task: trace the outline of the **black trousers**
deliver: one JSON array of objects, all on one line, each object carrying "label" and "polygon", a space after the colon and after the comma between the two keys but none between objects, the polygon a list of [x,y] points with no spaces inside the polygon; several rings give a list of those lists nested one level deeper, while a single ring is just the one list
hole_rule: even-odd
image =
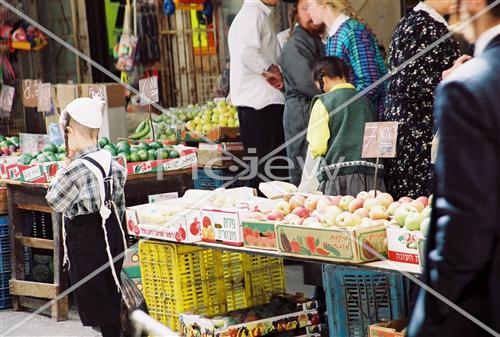
[{"label": "black trousers", "polygon": [[[248,180],[247,186],[257,188],[262,179],[256,175],[257,171],[271,181],[276,180],[283,180],[288,181],[288,167],[286,157],[286,148],[284,145],[283,117],[284,105],[269,105],[262,109],[258,110],[247,107],[238,107],[238,114],[240,122],[241,137],[245,148],[247,160],[244,161],[251,167],[251,171],[250,175],[252,179]],[[268,154],[277,149],[281,144],[283,147],[264,162],[257,165],[257,161],[263,158]],[[266,170],[266,161],[268,166]]]}]

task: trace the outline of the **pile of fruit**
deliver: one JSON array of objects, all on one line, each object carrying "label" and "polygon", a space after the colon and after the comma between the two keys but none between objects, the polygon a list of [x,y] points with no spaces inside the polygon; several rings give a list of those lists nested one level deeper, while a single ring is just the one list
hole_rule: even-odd
[{"label": "pile of fruit", "polygon": [[149,118],[141,122],[140,123],[133,134],[129,136],[129,139],[138,140],[153,139],[153,127],[156,132],[155,137],[157,140],[166,141],[177,142],[177,135],[176,128],[166,121],[170,119],[165,116],[159,116],[153,120],[153,125]]},{"label": "pile of fruit", "polygon": [[64,145],[58,146],[54,144],[50,143],[45,146],[42,151],[39,151],[31,154],[29,153],[24,153],[19,156],[18,162],[23,165],[31,165],[39,163],[44,163],[62,161],[66,159],[66,149]]},{"label": "pile of fruit", "polygon": [[201,132],[207,134],[218,126],[223,127],[239,127],[238,113],[235,107],[223,101],[215,102],[212,101],[207,103],[194,119],[186,123],[186,128],[191,131]]},{"label": "pile of fruit", "polygon": [[180,153],[172,146],[165,146],[157,140],[150,143],[140,143],[136,145],[131,145],[125,140],[120,141],[115,144],[110,143],[107,138],[104,137],[99,140],[99,147],[110,152],[114,156],[121,157],[125,159],[127,163],[140,162],[156,160],[162,160],[172,158],[180,158]]},{"label": "pile of fruit", "polygon": [[8,156],[15,155],[19,150],[20,140],[19,142],[19,137],[15,136],[16,137],[8,137],[0,136],[0,156]]},{"label": "pile of fruit", "polygon": [[366,227],[383,224],[387,225],[394,224],[405,227],[410,230],[421,230],[425,233],[428,229],[431,210],[428,197],[420,197],[415,200],[405,197],[395,202],[391,194],[373,191],[367,192],[363,191],[356,196],[333,196],[315,195],[305,196],[297,194],[285,198],[277,204],[274,210],[268,213],[258,212],[252,212],[250,219],[277,221],[284,223],[313,227],[340,229],[347,228]]}]

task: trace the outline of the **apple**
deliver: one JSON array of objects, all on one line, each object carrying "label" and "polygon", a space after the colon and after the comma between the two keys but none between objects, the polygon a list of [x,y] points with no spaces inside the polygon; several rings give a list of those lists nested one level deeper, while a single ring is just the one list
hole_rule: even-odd
[{"label": "apple", "polygon": [[303,221],[302,220],[298,215],[294,214],[291,213],[284,217],[283,222],[291,224],[299,224]]},{"label": "apple", "polygon": [[425,238],[426,237],[428,236],[428,235],[430,224],[431,219],[429,218],[424,218],[421,223],[420,226],[420,230]]},{"label": "apple", "polygon": [[418,212],[422,212],[425,207],[425,205],[421,202],[417,200],[415,200],[409,203],[411,204],[408,205],[412,206],[417,209]]},{"label": "apple", "polygon": [[385,207],[381,206],[375,206],[370,210],[369,217],[373,220],[385,220],[389,219],[389,213]]},{"label": "apple", "polygon": [[342,227],[351,227],[356,225],[356,221],[357,221],[354,215],[348,212],[342,212],[341,214],[337,216],[336,222],[337,226]]},{"label": "apple", "polygon": [[363,218],[361,222],[361,226],[368,227],[373,225],[373,220],[369,218]]},{"label": "apple", "polygon": [[291,197],[289,201],[290,209],[295,209],[295,208],[300,206],[304,206],[305,200],[305,199],[303,196],[299,195],[295,195]]},{"label": "apple", "polygon": [[394,215],[396,211],[401,205],[399,202],[395,202],[391,203],[387,209],[389,213],[389,215],[393,216]]},{"label": "apple", "polygon": [[428,199],[428,204],[431,208],[432,206],[434,197],[433,194],[431,194]]},{"label": "apple", "polygon": [[326,210],[322,219],[321,219],[322,224],[326,227],[330,227],[334,225],[335,225],[337,217],[342,213],[342,210],[337,206],[331,206],[326,209]]},{"label": "apple", "polygon": [[342,198],[342,196],[334,196],[336,197],[332,197],[331,200],[331,204],[334,206],[339,206],[340,201]]},{"label": "apple", "polygon": [[284,216],[283,213],[280,212],[276,210],[273,211],[266,215],[267,220],[276,221],[278,221],[283,220]]},{"label": "apple", "polygon": [[369,194],[371,198],[375,198],[377,196],[382,193],[381,191],[377,190],[378,191],[372,190],[371,190],[367,193]]},{"label": "apple", "polygon": [[313,218],[308,218],[303,221],[302,225],[306,227],[321,227],[322,225],[317,219]]},{"label": "apple", "polygon": [[364,203],[365,202],[361,199],[353,199],[355,200],[351,201],[348,207],[348,211],[351,213],[353,213],[358,209],[362,208]]},{"label": "apple", "polygon": [[320,196],[316,195],[311,195],[306,199],[304,203],[304,207],[310,211],[312,211],[316,209],[317,208],[317,204],[320,199]]},{"label": "apple", "polygon": [[420,197],[415,200],[418,201],[422,202],[422,203],[424,206],[425,207],[429,205],[429,199],[427,197],[423,196]]},{"label": "apple", "polygon": [[400,226],[404,226],[405,224],[406,218],[409,214],[414,213],[418,213],[418,211],[413,207],[407,204],[402,204],[396,211],[394,215],[395,218],[397,222],[398,222]]},{"label": "apple", "polygon": [[364,191],[361,192],[360,191],[356,197],[357,199],[361,199],[361,200],[365,201],[370,198],[371,198],[370,194],[368,192]]},{"label": "apple", "polygon": [[256,211],[250,214],[248,218],[251,219],[258,220],[265,219],[266,217],[266,215],[260,212]]},{"label": "apple", "polygon": [[355,226],[357,226],[361,224],[362,220],[362,218],[356,214],[352,214],[353,218],[355,221]]},{"label": "apple", "polygon": [[409,214],[408,214],[405,220],[405,227],[409,230],[419,230],[423,219],[424,219],[421,213],[411,213]]},{"label": "apple", "polygon": [[432,213],[432,208],[431,208],[428,206],[424,208],[424,210],[420,213],[422,214],[424,218],[430,218]]},{"label": "apple", "polygon": [[363,208],[358,208],[353,214],[357,215],[358,216],[363,219],[364,218],[368,218],[369,216],[369,211],[367,209]]},{"label": "apple", "polygon": [[289,214],[291,209],[290,204],[287,202],[283,200],[282,200],[278,202],[275,207],[275,210],[279,211],[285,216]]},{"label": "apple", "polygon": [[403,197],[399,199],[399,201],[398,199],[399,203],[404,204],[409,203],[413,201],[414,200],[409,197]]},{"label": "apple", "polygon": [[338,205],[343,211],[348,211],[349,207],[349,205],[354,199],[354,197],[349,195],[341,198]]},{"label": "apple", "polygon": [[294,214],[304,219],[309,217],[310,215],[310,214],[309,210],[302,206],[297,206],[292,212],[292,214]]},{"label": "apple", "polygon": [[332,205],[332,201],[331,201],[330,197],[326,196],[322,196],[317,203],[316,208],[316,210],[321,212],[325,211],[328,207]]},{"label": "apple", "polygon": [[380,202],[376,199],[375,198],[371,198],[369,199],[368,199],[364,202],[363,207],[367,209],[369,211],[376,206],[381,206]]},{"label": "apple", "polygon": [[378,195],[377,194],[376,200],[379,201],[380,204],[386,208],[388,208],[393,201],[394,203],[394,200],[392,196],[388,193],[382,193]]}]

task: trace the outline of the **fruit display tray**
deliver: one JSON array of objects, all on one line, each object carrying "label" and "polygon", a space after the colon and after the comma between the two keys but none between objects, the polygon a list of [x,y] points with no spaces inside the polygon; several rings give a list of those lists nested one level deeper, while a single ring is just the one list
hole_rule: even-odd
[{"label": "fruit display tray", "polygon": [[271,303],[230,312],[225,315],[217,317],[207,318],[194,314],[181,314],[180,318],[181,324],[181,336],[188,337],[226,337],[249,336],[264,336],[270,334],[285,332],[292,332],[301,329],[306,329],[306,336],[320,331],[319,323],[318,305],[316,301],[299,298],[295,296],[282,294],[273,296]]},{"label": "fruit display tray", "polygon": [[279,250],[283,255],[318,259],[328,261],[334,261],[354,263],[363,263],[380,259],[373,252],[373,250],[382,256],[386,256],[386,248],[385,244],[386,236],[386,226],[381,224],[363,228],[349,229],[338,229],[318,228],[284,224],[278,224],[276,229]]},{"label": "fruit display tray", "polygon": [[242,223],[244,246],[248,248],[253,248],[266,250],[277,251],[278,247],[276,235],[276,222],[271,221],[251,220],[243,220]]},{"label": "fruit display tray", "polygon": [[229,142],[239,141],[241,137],[240,134],[240,127],[223,127],[219,126],[210,131],[208,135],[204,135],[203,133],[194,131],[181,130],[178,138],[183,141],[200,142],[204,142],[203,136],[213,141],[220,142],[224,141]]},{"label": "fruit display tray", "polygon": [[173,158],[161,160],[146,161],[142,162],[126,163],[127,172],[129,175],[136,174],[141,174],[162,172],[182,169],[197,166],[197,154],[196,156],[197,149],[192,147],[187,147],[179,146],[174,148],[179,151],[180,157],[178,158]]}]

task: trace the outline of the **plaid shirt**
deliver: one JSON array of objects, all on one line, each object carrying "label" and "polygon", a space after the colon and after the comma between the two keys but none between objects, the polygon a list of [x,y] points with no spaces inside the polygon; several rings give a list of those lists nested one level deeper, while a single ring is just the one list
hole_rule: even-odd
[{"label": "plaid shirt", "polygon": [[[351,18],[341,25],[336,34],[330,37],[327,42],[326,51],[326,56],[335,56],[341,58],[350,66],[352,71],[350,82],[354,84],[356,88],[359,92],[363,90],[387,74],[387,68],[375,37],[362,23]],[[366,95],[372,101],[379,116],[384,112],[386,89],[386,84],[385,82],[370,90]]]},{"label": "plaid shirt", "polygon": [[[99,211],[100,201],[99,183],[94,174],[86,167],[81,158],[93,152],[98,151],[98,146],[91,146],[80,151],[75,154],[75,160],[68,167],[61,170],[51,184],[46,196],[49,206],[59,213],[70,219],[80,215],[88,215]],[[126,169],[113,160],[111,173],[112,177],[112,187],[111,200],[115,203],[119,218],[124,220],[125,208],[124,186],[126,181]]]}]

